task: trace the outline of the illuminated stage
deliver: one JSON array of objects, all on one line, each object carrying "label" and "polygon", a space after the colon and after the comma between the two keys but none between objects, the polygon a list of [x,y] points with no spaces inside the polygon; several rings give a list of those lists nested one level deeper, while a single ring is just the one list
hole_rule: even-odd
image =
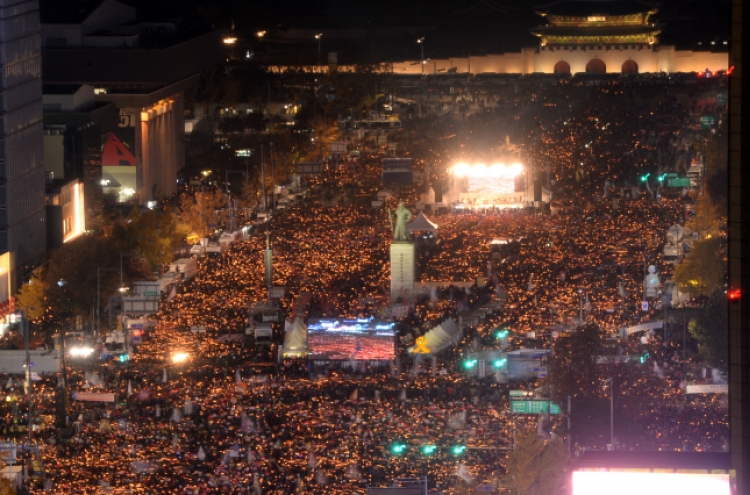
[{"label": "illuminated stage", "polygon": [[449,203],[458,209],[479,209],[494,208],[499,209],[524,207],[531,199],[528,191],[525,168],[519,163],[507,164],[497,163],[489,166],[481,163],[469,165],[465,163],[459,163],[452,169],[452,173],[455,178],[453,185],[446,195]]}]

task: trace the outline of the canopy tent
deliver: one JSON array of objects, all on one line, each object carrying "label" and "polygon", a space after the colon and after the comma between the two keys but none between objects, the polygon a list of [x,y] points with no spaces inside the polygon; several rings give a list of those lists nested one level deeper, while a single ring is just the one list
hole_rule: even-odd
[{"label": "canopy tent", "polygon": [[639,332],[645,331],[649,331],[649,333],[653,333],[654,330],[661,330],[663,327],[663,321],[658,321],[627,327],[622,327],[619,329],[621,337],[625,337]]},{"label": "canopy tent", "polygon": [[[424,336],[426,340],[425,345],[430,351],[430,353],[435,354],[452,345],[456,344],[462,338],[462,333],[456,324],[452,319],[448,319],[428,331]],[[410,346],[409,352],[414,353],[416,346]]]},{"label": "canopy tent", "polygon": [[300,357],[307,356],[308,349],[307,326],[302,322],[301,318],[296,318],[293,323],[287,320],[285,322],[285,332],[283,352],[282,353],[284,357]]},{"label": "canopy tent", "polygon": [[438,225],[431,221],[420,211],[414,219],[414,220],[407,225],[410,234],[412,234],[416,231],[430,231],[433,235],[437,235]]}]

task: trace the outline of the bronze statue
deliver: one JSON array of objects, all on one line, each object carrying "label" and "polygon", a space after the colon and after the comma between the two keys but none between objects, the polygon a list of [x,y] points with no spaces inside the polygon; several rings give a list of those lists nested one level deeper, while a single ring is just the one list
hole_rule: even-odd
[{"label": "bronze statue", "polygon": [[[413,216],[412,212],[406,208],[403,202],[400,202],[398,208],[392,213],[388,208],[388,215],[393,231],[393,238],[394,242],[408,242],[410,239],[410,235],[407,227],[407,223],[412,220]],[[396,222],[394,227],[394,216]]]}]

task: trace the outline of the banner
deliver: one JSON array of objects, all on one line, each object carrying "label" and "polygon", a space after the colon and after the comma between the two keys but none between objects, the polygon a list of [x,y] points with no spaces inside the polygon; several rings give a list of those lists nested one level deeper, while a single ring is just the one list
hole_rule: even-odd
[{"label": "banner", "polygon": [[691,394],[719,393],[724,394],[728,393],[728,384],[688,384],[686,387],[686,394]]},{"label": "banner", "polygon": [[102,402],[115,402],[115,394],[111,393],[98,393],[78,392],[74,392],[72,395],[73,400],[83,401]]}]

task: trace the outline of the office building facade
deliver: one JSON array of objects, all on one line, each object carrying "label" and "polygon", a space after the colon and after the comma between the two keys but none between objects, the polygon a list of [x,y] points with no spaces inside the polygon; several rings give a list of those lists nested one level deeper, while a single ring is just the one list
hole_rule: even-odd
[{"label": "office building facade", "polygon": [[9,252],[11,259],[11,287],[15,290],[19,283],[19,276],[43,262],[46,254],[45,199],[45,174],[43,162],[43,122],[39,6],[37,0],[0,0],[0,253]]}]

